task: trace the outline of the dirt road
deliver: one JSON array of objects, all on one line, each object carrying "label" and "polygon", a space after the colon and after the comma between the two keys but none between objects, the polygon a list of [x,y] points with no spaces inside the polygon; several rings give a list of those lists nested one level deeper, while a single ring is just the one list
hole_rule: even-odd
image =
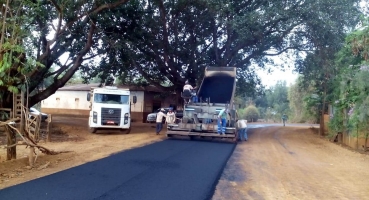
[{"label": "dirt road", "polygon": [[277,127],[268,127],[259,129],[249,130],[249,142],[244,142],[238,145],[228,163],[216,188],[213,200],[226,199],[336,199],[369,199],[369,159],[368,155],[362,154],[349,150],[320,138],[305,128]]}]

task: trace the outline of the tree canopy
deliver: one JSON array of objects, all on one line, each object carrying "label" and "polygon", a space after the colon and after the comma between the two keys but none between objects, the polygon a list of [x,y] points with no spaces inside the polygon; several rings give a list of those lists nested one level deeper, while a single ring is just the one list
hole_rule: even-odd
[{"label": "tree canopy", "polygon": [[[181,88],[185,79],[189,79],[195,85],[200,83],[205,66],[234,66],[239,69],[238,77],[249,91],[261,82],[253,70],[252,64],[262,67],[272,63],[270,56],[303,51],[314,51],[317,47],[333,44],[341,39],[347,29],[356,24],[359,14],[355,6],[358,1],[347,0],[335,1],[322,1],[318,0],[302,1],[242,1],[216,0],[210,1],[206,0],[149,1],[135,0],[128,3],[120,9],[114,10],[111,15],[103,20],[106,25],[104,46],[108,48],[108,52],[92,76],[105,71],[105,77],[112,72],[122,74],[122,79],[128,82],[134,82],[134,77],[143,77],[146,81],[159,87],[163,86],[165,81],[171,83],[167,89],[177,89]],[[88,68],[87,74],[92,71]]]},{"label": "tree canopy", "polygon": [[[179,90],[187,78],[193,84],[199,85],[205,66],[234,66],[238,68],[238,81],[246,87],[239,87],[238,91],[253,93],[255,88],[260,82],[254,71],[253,64],[262,67],[273,63],[269,57],[286,53],[294,53],[298,56],[299,52],[315,50],[319,47],[326,47],[337,41],[352,27],[356,24],[360,13],[357,8],[359,0],[330,0],[286,1],[282,0],[268,1],[197,0],[176,0],[172,1],[158,0],[149,1],[141,0],[109,0],[79,1],[61,0],[9,1],[8,5],[3,4],[1,16],[19,11],[24,16],[28,16],[27,20],[21,22],[19,28],[28,33],[21,36],[26,58],[34,58],[35,62],[27,72],[15,74],[20,77],[26,76],[30,83],[30,91],[35,91],[45,78],[52,78],[51,84],[29,98],[31,106],[48,97],[61,87],[79,70],[86,80],[98,76],[103,81],[112,76],[120,76],[123,83],[141,83],[152,84],[167,90]],[[15,87],[20,87],[24,81],[9,83]],[[20,5],[19,2],[28,2]]]}]

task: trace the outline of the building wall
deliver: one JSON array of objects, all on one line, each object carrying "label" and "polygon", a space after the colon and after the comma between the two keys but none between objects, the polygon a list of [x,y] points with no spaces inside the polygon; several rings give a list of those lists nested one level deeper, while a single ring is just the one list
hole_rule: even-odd
[{"label": "building wall", "polygon": [[88,100],[87,102],[87,91],[57,91],[52,95],[46,99],[42,101],[41,107],[46,108],[54,108],[73,109],[81,109],[88,110],[90,104]]},{"label": "building wall", "polygon": [[[81,91],[63,90],[57,92],[41,102],[41,111],[49,114],[70,115],[88,116],[90,108],[90,103],[87,99],[87,93],[90,91]],[[131,101],[132,103],[134,94],[137,98],[136,104],[131,104],[131,117],[132,121],[145,122],[148,114],[161,107],[168,107],[171,105],[177,105],[177,109],[182,109],[182,106],[177,103],[175,94],[167,97],[161,97],[158,92],[140,91],[131,91]]]},{"label": "building wall", "polygon": [[[87,93],[90,91],[57,91],[57,92],[41,102],[41,111],[49,114],[70,115],[88,116],[90,108],[90,103],[87,99]],[[144,95],[144,91],[131,91],[131,102],[133,102],[133,95],[137,95],[137,100],[136,104],[131,104],[131,117],[133,121],[143,121],[144,117],[143,116]]]},{"label": "building wall", "polygon": [[87,100],[87,95],[88,91],[57,91],[52,95],[50,96],[46,99],[41,102],[41,111],[50,114],[55,114],[76,115],[84,115],[88,116],[89,114],[89,108],[90,104]]},{"label": "building wall", "polygon": [[[144,121],[143,108],[144,110],[144,102],[145,92],[143,91],[131,91],[131,103],[132,101],[131,108],[131,119],[133,122],[137,122],[136,121],[140,122]],[[137,101],[134,105],[133,102],[133,96],[135,96],[137,97]]]}]

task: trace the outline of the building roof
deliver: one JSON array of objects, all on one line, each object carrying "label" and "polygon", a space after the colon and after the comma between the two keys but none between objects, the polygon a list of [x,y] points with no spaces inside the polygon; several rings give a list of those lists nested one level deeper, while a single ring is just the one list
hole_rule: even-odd
[{"label": "building roof", "polygon": [[94,83],[90,84],[77,84],[65,85],[65,86],[58,89],[58,91],[90,91],[91,89],[91,87],[98,87],[99,85],[99,83]]},{"label": "building roof", "polygon": [[[79,84],[67,85],[63,87],[58,89],[58,91],[90,91],[91,89],[91,87],[99,87],[100,84],[98,83],[94,83],[90,84]],[[136,86],[130,85],[132,86],[125,85],[116,86],[119,88],[128,89],[131,91],[140,91],[157,92],[162,92],[162,90],[154,86]]]},{"label": "building roof", "polygon": [[118,86],[118,88],[130,89],[128,90],[133,91],[142,91],[157,92],[163,92],[162,90],[154,86],[148,85],[150,86],[138,86],[130,85],[132,86],[123,85],[122,86]]}]

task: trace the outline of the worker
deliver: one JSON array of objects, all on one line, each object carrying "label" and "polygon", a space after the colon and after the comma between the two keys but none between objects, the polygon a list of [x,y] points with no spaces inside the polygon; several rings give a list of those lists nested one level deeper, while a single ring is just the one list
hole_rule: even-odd
[{"label": "worker", "polygon": [[237,121],[238,137],[239,141],[240,141],[244,140],[242,139],[243,137],[246,142],[248,140],[247,133],[247,120],[246,120],[241,119]]},{"label": "worker", "polygon": [[283,126],[285,126],[286,121],[288,117],[286,116],[288,115],[284,114],[282,116]]},{"label": "worker", "polygon": [[196,88],[196,87],[194,88],[190,85],[188,79],[185,83],[184,87],[183,88],[183,95],[181,96],[188,97],[189,100],[189,104],[190,103],[194,95],[195,97],[196,95],[196,93],[194,94],[193,93]]},{"label": "worker", "polygon": [[174,112],[173,113],[173,108],[169,108],[169,110],[167,114],[166,120],[167,124],[171,124],[175,123],[176,119],[176,116]]},{"label": "worker", "polygon": [[223,135],[225,135],[226,128],[227,116],[228,112],[228,108],[224,108],[226,109],[223,109],[219,112],[218,117],[218,129],[217,133]]},{"label": "worker", "polygon": [[185,84],[183,88],[183,93],[186,89],[187,90],[191,92],[191,90],[195,89],[190,85],[188,79],[187,81],[186,79]]},{"label": "worker", "polygon": [[156,134],[159,135],[161,130],[162,130],[163,121],[163,117],[167,117],[168,116],[164,113],[165,111],[164,107],[163,109],[162,107],[161,110],[157,113],[156,124]]}]

